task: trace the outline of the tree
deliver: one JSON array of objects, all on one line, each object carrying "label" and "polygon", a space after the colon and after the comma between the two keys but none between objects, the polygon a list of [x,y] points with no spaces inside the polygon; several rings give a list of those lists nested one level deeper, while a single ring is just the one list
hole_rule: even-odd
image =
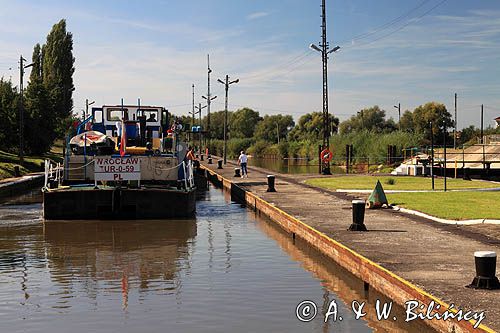
[{"label": "tree", "polygon": [[[415,133],[419,133],[424,134],[424,142],[422,143],[428,144],[431,140],[430,124],[432,121],[434,140],[438,144],[443,144],[443,127],[449,128],[453,126],[453,122],[451,114],[447,110],[445,105],[437,102],[430,102],[416,108],[413,113],[413,122],[415,130]],[[449,143],[449,138],[446,139]]]},{"label": "tree", "polygon": [[386,112],[382,110],[377,106],[373,106],[373,107],[361,110],[355,115],[340,124],[340,132],[345,133],[358,132],[363,130],[377,132],[375,133],[390,132],[396,129],[396,124],[392,119],[386,120],[385,118]]},{"label": "tree", "polygon": [[403,113],[400,123],[401,129],[402,131],[411,132],[409,133],[414,133],[415,131],[413,120],[413,114],[411,111],[407,110]]},{"label": "tree", "polygon": [[34,48],[32,58],[32,65],[30,77],[30,82],[38,82],[42,83],[43,82],[42,75],[42,52],[41,47],[39,43],[37,43]]},{"label": "tree", "polygon": [[[63,19],[54,25],[47,37],[46,43],[42,48],[41,53],[43,56],[41,70],[41,75],[43,83],[49,94],[52,108],[56,115],[56,119],[60,125],[63,123],[65,118],[70,117],[73,106],[72,93],[74,89],[73,80],[74,67],[73,46],[73,41],[72,34],[66,31],[66,21]],[[64,133],[64,129],[59,129],[60,134]]]},{"label": "tree", "polygon": [[262,119],[259,114],[260,113],[249,108],[244,108],[239,110],[238,110],[232,114],[230,126],[231,132],[231,138],[250,138],[254,136],[255,129],[259,121],[263,120]]},{"label": "tree", "polygon": [[[223,136],[224,130],[224,116],[225,110],[221,110],[223,111],[211,112],[210,117],[210,137],[213,139],[219,139],[221,140],[225,137]],[[228,112],[228,128],[231,123],[232,117],[233,112],[229,111]],[[202,120],[204,124],[205,122],[206,124],[207,119],[206,115]],[[230,137],[228,132],[228,138]],[[232,131],[231,133],[231,138],[232,136]]]},{"label": "tree", "polygon": [[[311,113],[308,113],[300,117],[298,122],[296,126],[290,131],[289,136],[290,140],[298,141],[307,140],[317,141],[323,139],[323,116],[322,112],[315,112]],[[335,133],[338,131],[339,119],[330,114],[331,133]]]},{"label": "tree", "polygon": [[0,81],[0,141],[2,144],[2,149],[10,150],[11,148],[15,147],[18,142],[18,128],[19,130],[18,121],[18,94],[10,81],[5,81],[2,77]]},{"label": "tree", "polygon": [[277,115],[265,115],[263,119],[258,124],[255,130],[254,138],[257,140],[264,140],[268,142],[277,143],[278,139],[278,134],[280,139],[285,139],[287,136],[289,131],[293,128],[294,124],[293,117],[290,115],[284,115],[279,114]]},{"label": "tree", "polygon": [[26,128],[25,133],[26,151],[31,154],[35,154],[40,155],[50,150],[55,138],[57,137],[56,130],[54,127],[56,116],[52,110],[49,95],[41,80],[35,80],[30,82],[26,91],[25,98],[25,106]]}]

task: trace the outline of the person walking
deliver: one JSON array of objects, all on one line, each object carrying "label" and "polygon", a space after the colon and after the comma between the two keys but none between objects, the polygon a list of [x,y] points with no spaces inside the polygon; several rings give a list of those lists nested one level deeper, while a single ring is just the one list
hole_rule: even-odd
[{"label": "person walking", "polygon": [[248,158],[244,151],[241,151],[238,160],[238,164],[240,165],[241,169],[241,178],[243,178],[246,176],[247,179],[248,177],[248,173],[247,168]]}]

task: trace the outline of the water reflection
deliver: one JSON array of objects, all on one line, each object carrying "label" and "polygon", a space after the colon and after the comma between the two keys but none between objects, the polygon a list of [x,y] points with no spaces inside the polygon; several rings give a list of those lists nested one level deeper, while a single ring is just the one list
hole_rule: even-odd
[{"label": "water reflection", "polygon": [[[95,296],[95,285],[102,281],[119,281],[124,300],[123,301],[126,308],[130,281],[136,281],[139,293],[153,287],[156,291],[173,292],[178,282],[177,271],[182,268],[180,264],[188,262],[189,248],[189,241],[196,236],[196,222],[192,220],[167,221],[114,221],[98,222],[84,221],[56,222],[44,223],[43,234],[46,246],[46,255],[52,278],[54,282],[60,285],[71,285],[84,279],[93,283],[86,288],[89,293],[89,298]],[[159,288],[158,281],[173,282]]]},{"label": "water reflection", "polygon": [[[368,322],[368,326],[372,328],[377,332],[393,332],[397,331],[412,332],[435,332],[421,322],[416,321],[409,323],[404,323],[405,314],[403,308],[394,306],[391,312],[398,320],[384,320],[380,321],[376,319],[375,304],[378,298],[381,302],[389,302],[391,301],[379,293],[372,289],[366,290],[363,282],[324,256],[320,254],[300,239],[293,240],[290,236],[263,218],[256,217],[259,223],[257,224],[258,228],[269,237],[275,240],[282,250],[289,255],[292,260],[299,262],[304,269],[312,273],[316,278],[320,279],[323,289],[321,313],[324,318],[328,310],[328,306],[333,299],[337,300],[337,303],[341,302],[343,305],[339,311],[345,313],[350,311],[352,301],[366,302],[365,308],[367,315],[363,318]],[[345,331],[355,331],[350,322],[342,323],[342,329],[348,329]],[[324,323],[324,331],[329,331],[330,322]]]},{"label": "water reflection", "polygon": [[[239,331],[304,332],[322,332],[349,331],[357,332],[407,330],[396,323],[378,323],[370,317],[366,320],[354,320],[349,308],[350,300],[376,296],[364,295],[362,283],[329,264],[298,241],[294,243],[291,238],[238,204],[231,203],[229,193],[212,189],[198,195],[196,219],[169,221],[53,221],[42,224],[39,217],[41,206],[39,202],[27,200],[22,204],[0,204],[0,332],[67,332],[70,327],[72,332],[159,332],[235,332]],[[330,300],[337,299],[345,319],[340,323],[324,322],[320,315],[310,323],[299,322],[295,316],[295,306],[304,299],[316,300],[319,310],[325,313]]]}]

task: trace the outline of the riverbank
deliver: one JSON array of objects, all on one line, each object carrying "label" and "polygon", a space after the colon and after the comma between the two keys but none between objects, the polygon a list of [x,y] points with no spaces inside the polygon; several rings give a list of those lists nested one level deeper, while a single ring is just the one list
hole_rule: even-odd
[{"label": "riverbank", "polygon": [[57,142],[49,152],[43,156],[24,156],[24,162],[21,164],[17,154],[7,152],[0,150],[0,181],[8,178],[19,177],[30,174],[31,173],[43,171],[45,159],[50,159],[54,161],[61,162],[62,160],[62,142]]},{"label": "riverbank", "polygon": [[[364,233],[346,231],[351,223],[351,196],[317,188],[303,183],[309,176],[289,176],[277,174],[276,193],[267,192],[266,177],[268,170],[250,167],[250,177],[243,179],[234,177],[235,164],[229,163],[221,170],[217,170],[216,164],[204,165],[224,187],[228,188],[234,196],[244,199],[249,206],[266,215],[279,224],[293,236],[302,238],[366,283],[368,289],[373,288],[402,305],[409,300],[416,299],[425,304],[434,301],[441,305],[441,313],[451,304],[466,311],[484,311],[486,317],[483,323],[494,329],[500,330],[500,308],[498,302],[500,291],[484,291],[465,288],[472,280],[475,275],[473,252],[480,250],[493,250],[500,254],[500,239],[489,234],[500,235],[500,227],[492,225],[478,226],[449,226],[394,211],[367,211],[365,221],[370,232]],[[425,322],[440,331],[472,331],[472,323],[434,320]],[[481,326],[482,331],[492,331],[485,326]]]}]

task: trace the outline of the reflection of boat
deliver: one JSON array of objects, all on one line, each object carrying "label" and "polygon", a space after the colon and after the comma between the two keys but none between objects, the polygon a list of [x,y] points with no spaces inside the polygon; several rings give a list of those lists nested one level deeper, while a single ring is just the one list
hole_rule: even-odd
[{"label": "reflection of boat", "polygon": [[185,162],[186,146],[179,138],[182,126],[175,122],[170,126],[168,111],[161,107],[141,106],[120,106],[106,106],[92,109],[92,115],[78,127],[78,134],[67,142],[64,165],[54,167],[47,160],[45,174],[45,185],[43,189],[43,215],[46,220],[77,219],[153,219],[189,217],[195,214],[195,189],[191,162]]},{"label": "reflection of boat", "polygon": [[53,222],[44,225],[44,238],[47,245],[46,250],[47,256],[54,279],[63,278],[71,271],[73,276],[90,277],[100,280],[121,279],[124,274],[129,278],[134,277],[140,280],[141,287],[147,286],[148,282],[154,279],[173,280],[178,269],[179,262],[188,258],[189,240],[196,236],[197,230],[195,220],[184,220],[180,223],[174,220],[166,220],[158,221],[84,221],[78,224],[69,222]]}]

